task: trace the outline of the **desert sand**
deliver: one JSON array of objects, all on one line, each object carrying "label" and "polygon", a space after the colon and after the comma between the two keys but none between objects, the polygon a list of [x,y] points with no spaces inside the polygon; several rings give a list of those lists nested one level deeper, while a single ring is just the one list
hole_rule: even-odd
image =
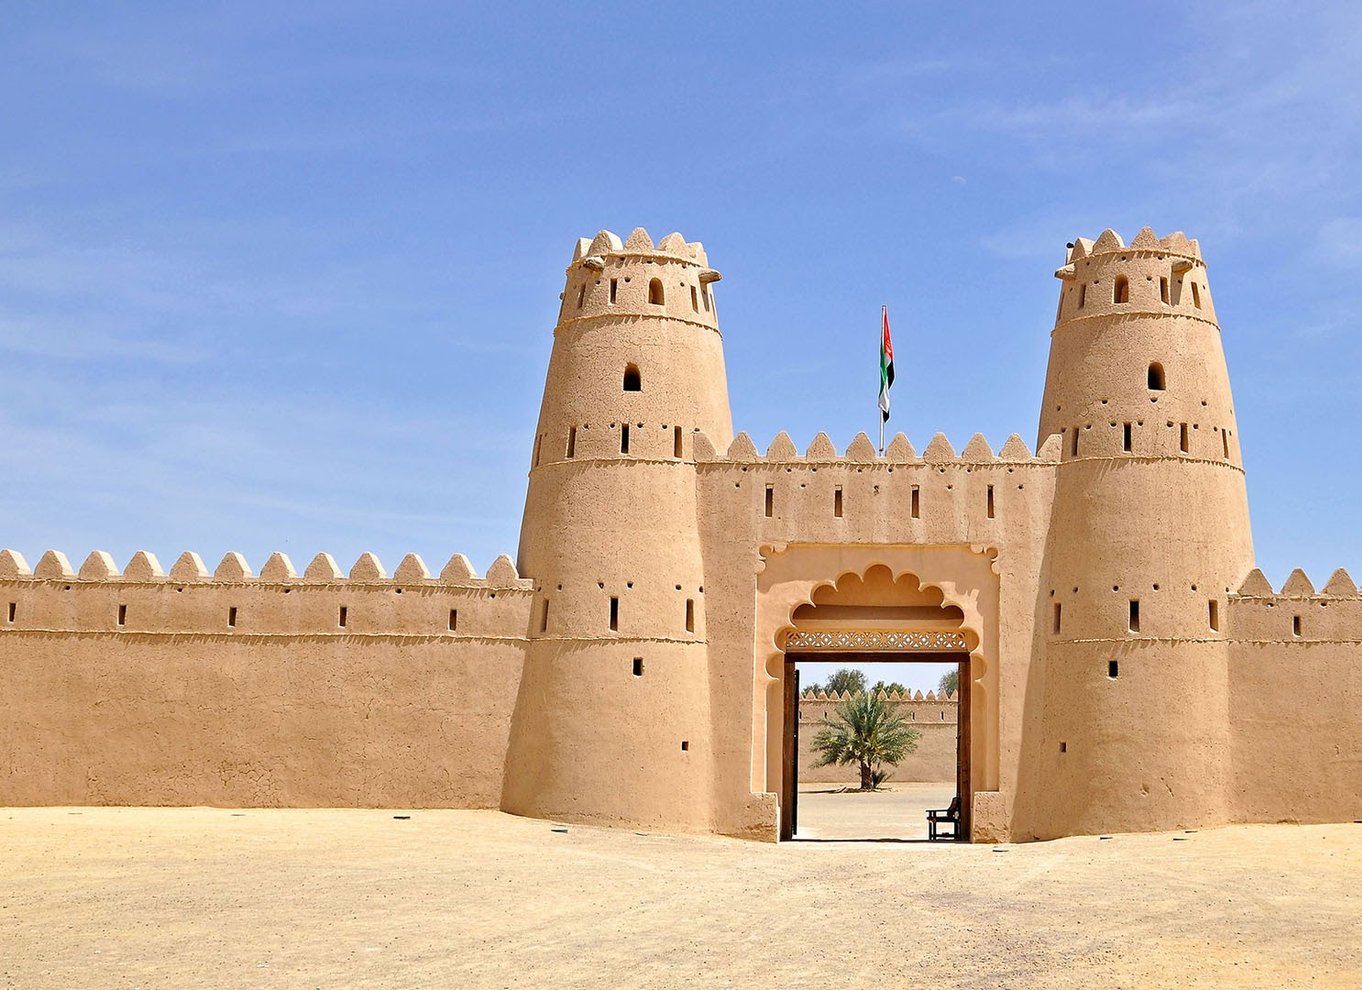
[{"label": "desert sand", "polygon": [[875,803],[893,820],[940,796],[927,788],[876,795],[806,794],[803,808],[815,839],[776,846],[707,836],[675,836],[562,825],[486,811],[135,809],[9,809],[0,811],[0,985],[6,988],[317,987],[1084,987],[1356,987],[1362,984],[1362,824],[1313,826],[1263,825],[998,846],[910,841],[837,841],[838,832],[863,835]]}]

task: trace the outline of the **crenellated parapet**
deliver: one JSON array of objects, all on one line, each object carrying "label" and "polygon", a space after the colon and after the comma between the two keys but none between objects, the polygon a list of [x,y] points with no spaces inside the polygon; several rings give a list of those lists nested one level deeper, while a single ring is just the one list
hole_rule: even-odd
[{"label": "crenellated parapet", "polygon": [[1342,568],[1336,569],[1321,590],[1317,590],[1306,574],[1299,568],[1292,571],[1279,590],[1275,590],[1261,570],[1254,568],[1229,600],[1229,631],[1231,639],[1238,642],[1270,644],[1362,644],[1362,594],[1348,572]]},{"label": "crenellated parapet", "polygon": [[519,577],[509,556],[501,555],[480,578],[462,553],[453,555],[438,576],[433,576],[419,555],[407,554],[391,576],[375,554],[364,552],[345,573],[329,553],[318,553],[300,574],[286,553],[274,552],[256,575],[242,553],[228,552],[211,573],[198,553],[186,551],[166,570],[153,552],[138,551],[120,571],[107,551],[91,551],[77,571],[63,552],[48,549],[31,569],[19,552],[0,550],[0,632],[99,633],[154,635],[301,635],[525,638],[533,581]]}]

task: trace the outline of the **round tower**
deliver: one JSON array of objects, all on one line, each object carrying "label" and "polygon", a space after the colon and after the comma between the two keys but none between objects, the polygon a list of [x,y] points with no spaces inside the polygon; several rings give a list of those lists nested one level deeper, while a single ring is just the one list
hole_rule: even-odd
[{"label": "round tower", "polygon": [[501,805],[506,812],[567,820],[706,829],[709,823],[711,752],[703,568],[696,514],[695,434],[702,431],[722,450],[733,439],[725,371],[712,287],[721,276],[709,267],[704,249],[674,233],[656,244],[639,228],[623,243],[609,231],[579,241],[567,274],[535,439],[519,551],[519,573],[534,579],[536,589],[524,669],[512,725]]},{"label": "round tower", "polygon": [[1066,265],[1055,274],[1063,280],[1040,418],[1039,440],[1058,434],[1062,440],[1038,615],[1045,643],[1041,738],[1030,830],[1040,837],[1111,831],[1157,830],[1227,821],[1228,778],[1228,651],[1224,640],[1226,597],[1254,565],[1247,500],[1232,397],[1219,329],[1199,248],[1179,232],[1159,240],[1147,227],[1127,247],[1113,230],[1071,246]]}]

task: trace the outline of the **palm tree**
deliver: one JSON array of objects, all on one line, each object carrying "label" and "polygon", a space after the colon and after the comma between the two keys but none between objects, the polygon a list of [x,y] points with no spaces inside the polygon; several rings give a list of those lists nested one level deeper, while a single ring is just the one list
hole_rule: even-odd
[{"label": "palm tree", "polygon": [[860,693],[839,703],[831,719],[825,717],[822,726],[811,743],[821,755],[815,766],[859,764],[861,791],[876,790],[887,775],[881,768],[885,764],[896,765],[916,749],[921,734],[906,724],[894,707],[874,693]]}]

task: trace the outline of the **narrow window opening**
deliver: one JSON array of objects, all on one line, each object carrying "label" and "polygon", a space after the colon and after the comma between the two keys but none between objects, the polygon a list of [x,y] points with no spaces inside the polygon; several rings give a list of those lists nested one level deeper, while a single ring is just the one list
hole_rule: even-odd
[{"label": "narrow window opening", "polygon": [[910,513],[912,519],[920,519],[920,487],[914,484],[911,488],[911,498]]},{"label": "narrow window opening", "polygon": [[571,459],[575,457],[575,448],[577,428],[574,426],[569,428],[569,432],[567,441],[565,454],[566,458]]},{"label": "narrow window opening", "polygon": [[698,302],[697,291],[695,287],[691,285],[690,290],[690,296],[693,312],[699,312],[699,306]]},{"label": "narrow window opening", "polygon": [[[125,603],[118,606],[117,625],[121,627],[126,624],[127,607]],[[234,624],[234,617],[235,609],[232,609],[232,620],[229,621],[229,624]]]},{"label": "narrow window opening", "polygon": [[701,290],[701,295],[703,300],[705,312],[709,312],[711,308],[711,303],[708,285],[702,285]]},{"label": "narrow window opening", "polygon": [[988,485],[986,492],[986,510],[987,518],[991,519],[995,518],[995,491],[993,485]]},{"label": "narrow window opening", "polygon": [[643,675],[644,665],[642,657],[634,657],[632,671],[634,677],[640,677]]},{"label": "narrow window opening", "polygon": [[1067,742],[1060,742],[1059,749],[1060,753],[1067,753]]},{"label": "narrow window opening", "polygon": [[234,628],[237,624],[237,619],[238,611],[237,607],[233,606],[229,607],[228,620],[228,624],[229,628]]},{"label": "narrow window opening", "polygon": [[1108,660],[1108,677],[1111,679],[1115,679],[1118,677],[1119,665],[1117,660]]},{"label": "narrow window opening", "polygon": [[1062,604],[1056,602],[1053,606],[1053,633],[1058,635],[1061,631],[1062,621]]},{"label": "narrow window opening", "polygon": [[1084,308],[1086,296],[1086,283],[1079,286],[1078,307],[1080,309]]},{"label": "narrow window opening", "polygon": [[682,740],[680,744],[681,751],[688,752],[689,746],[688,740]]},{"label": "narrow window opening", "polygon": [[834,490],[834,516],[837,518],[843,518],[843,490],[841,486],[836,486]]},{"label": "narrow window opening", "polygon": [[541,616],[540,629],[541,633],[546,632],[548,627],[550,608],[550,602],[548,598],[544,598]]},{"label": "narrow window opening", "polygon": [[1228,430],[1221,430],[1223,454],[1224,458],[1228,460],[1230,458],[1230,454],[1228,440]]},{"label": "narrow window opening", "polygon": [[648,300],[651,305],[662,305],[666,302],[662,280],[655,278],[649,282],[649,291]]},{"label": "narrow window opening", "polygon": [[1149,365],[1147,379],[1147,388],[1153,391],[1162,391],[1166,389],[1166,380],[1163,366],[1156,362]]},{"label": "narrow window opening", "polygon": [[619,601],[618,597],[611,597],[610,601],[609,618],[609,629],[612,631],[618,631],[619,615]]},{"label": "narrow window opening", "polygon": [[1129,283],[1127,277],[1120,276],[1115,279],[1113,290],[1113,301],[1118,304],[1124,304],[1129,302]]},{"label": "narrow window opening", "polygon": [[621,433],[620,452],[623,454],[629,454],[630,438],[630,428],[629,424],[621,424]]},{"label": "narrow window opening", "polygon": [[685,628],[688,633],[693,633],[695,630],[695,612],[693,599],[687,599],[685,609]]},{"label": "narrow window opening", "polygon": [[1123,452],[1132,452],[1132,424],[1128,422],[1123,425]]},{"label": "narrow window opening", "polygon": [[582,285],[579,290],[579,294],[577,300],[577,308],[579,309],[583,308],[586,289],[586,285]]},{"label": "narrow window opening", "polygon": [[1170,300],[1169,289],[1169,279],[1166,277],[1160,277],[1160,298],[1162,303],[1168,304]]},{"label": "narrow window opening", "polygon": [[1071,442],[1071,456],[1077,457],[1079,453],[1079,447],[1080,429],[1076,426],[1074,429]]},{"label": "narrow window opening", "polygon": [[338,626],[343,628],[347,626],[348,620],[348,606],[340,606],[338,616]]},{"label": "narrow window opening", "polygon": [[1294,615],[1292,621],[1292,632],[1294,637],[1299,638],[1302,634],[1302,621],[1300,615]]},{"label": "narrow window opening", "polygon": [[1137,634],[1140,630],[1140,601],[1132,598],[1129,602],[1128,625],[1129,631]]},{"label": "narrow window opening", "polygon": [[773,516],[773,510],[774,492],[773,485],[767,485],[765,489],[765,494],[764,513],[765,517],[770,518]]},{"label": "narrow window opening", "polygon": [[637,365],[629,364],[625,370],[623,378],[623,390],[627,392],[637,392],[641,391],[641,375]]},{"label": "narrow window opening", "polygon": [[11,601],[8,606],[8,622],[13,623],[16,621],[17,603]]},{"label": "narrow window opening", "polygon": [[1208,603],[1208,618],[1210,631],[1218,632],[1220,629],[1218,600],[1210,600]]},{"label": "narrow window opening", "polygon": [[1194,308],[1200,309],[1201,307],[1199,288],[1196,282],[1191,282],[1190,284]]},{"label": "narrow window opening", "polygon": [[457,631],[458,623],[458,610],[453,608],[449,610],[448,627],[449,631]]},{"label": "narrow window opening", "polygon": [[673,456],[678,459],[682,458],[683,454],[683,433],[681,427],[676,426],[673,432]]},{"label": "narrow window opening", "polygon": [[1185,453],[1189,452],[1189,432],[1187,422],[1180,424],[1180,448],[1181,452]]},{"label": "narrow window opening", "polygon": [[617,301],[618,279],[611,279],[609,289],[609,301],[611,305],[615,305]]},{"label": "narrow window opening", "polygon": [[533,464],[532,466],[536,467],[539,465],[543,435],[537,436],[534,449]]}]

